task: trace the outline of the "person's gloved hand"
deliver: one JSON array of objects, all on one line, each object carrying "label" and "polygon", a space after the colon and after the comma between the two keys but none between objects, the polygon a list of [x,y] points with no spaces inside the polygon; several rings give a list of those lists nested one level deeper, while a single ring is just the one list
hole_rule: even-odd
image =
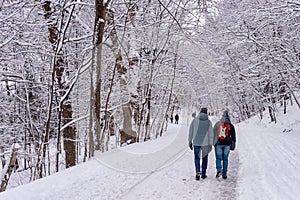
[{"label": "person's gloved hand", "polygon": [[192,143],[189,143],[189,147],[192,151],[193,150],[193,146]]}]

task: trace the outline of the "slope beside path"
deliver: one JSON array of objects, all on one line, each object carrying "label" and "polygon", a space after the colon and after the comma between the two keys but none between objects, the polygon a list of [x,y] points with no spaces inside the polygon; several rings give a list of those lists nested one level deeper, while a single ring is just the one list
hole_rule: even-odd
[{"label": "slope beside path", "polygon": [[290,200],[299,199],[300,177],[300,152],[299,148],[300,140],[300,115],[299,108],[295,106],[288,108],[287,114],[285,116],[282,112],[277,115],[277,124],[271,123],[268,116],[264,116],[262,121],[258,117],[254,117],[238,125],[239,139],[238,147],[241,163],[239,174],[239,195],[240,199],[259,199],[282,200],[280,199]]}]

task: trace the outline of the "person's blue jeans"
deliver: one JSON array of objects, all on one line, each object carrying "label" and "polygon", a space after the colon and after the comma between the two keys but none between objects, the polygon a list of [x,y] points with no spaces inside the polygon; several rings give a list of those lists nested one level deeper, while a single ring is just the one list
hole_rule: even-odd
[{"label": "person's blue jeans", "polygon": [[228,163],[228,159],[230,150],[230,146],[224,145],[216,145],[215,147],[216,165],[217,172],[222,172],[222,176],[227,176]]},{"label": "person's blue jeans", "polygon": [[[202,168],[201,166],[202,170],[202,175],[205,175],[206,173],[208,161],[208,148],[205,147],[207,146],[200,147],[202,146],[194,146],[194,160],[196,172],[200,172],[200,157],[202,157]],[[202,156],[200,156],[201,154],[202,151]]]}]

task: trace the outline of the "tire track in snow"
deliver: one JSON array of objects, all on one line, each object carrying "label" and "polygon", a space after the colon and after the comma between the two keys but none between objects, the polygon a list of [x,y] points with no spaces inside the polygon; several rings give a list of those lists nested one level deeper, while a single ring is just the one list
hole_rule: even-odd
[{"label": "tire track in snow", "polygon": [[[129,196],[131,192],[144,182],[148,180],[150,177],[156,173],[157,173],[161,170],[165,168],[159,168],[153,171],[148,174],[143,178],[141,179],[133,185],[125,192],[124,193],[120,198],[121,199],[127,198],[127,196]],[[182,150],[182,151],[175,155],[177,157],[176,160],[181,158],[187,151],[186,147],[185,149]],[[166,163],[172,160],[174,160],[174,158],[170,158],[163,164],[168,164]]]},{"label": "tire track in snow", "polygon": [[131,193],[131,192],[146,181],[152,176],[158,172],[168,167],[182,157],[187,151],[187,142],[186,144],[187,138],[187,127],[183,125],[181,125],[179,130],[178,131],[176,136],[172,143],[165,148],[171,148],[171,150],[165,151],[160,152],[159,157],[162,157],[167,156],[167,158],[164,158],[164,161],[159,163],[154,170],[153,170],[149,173],[143,178],[133,185],[127,190],[121,198],[123,199],[132,194]]}]

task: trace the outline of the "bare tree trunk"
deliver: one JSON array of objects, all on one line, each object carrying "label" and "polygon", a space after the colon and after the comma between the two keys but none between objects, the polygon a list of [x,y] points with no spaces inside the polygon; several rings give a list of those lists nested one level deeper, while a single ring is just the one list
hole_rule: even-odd
[{"label": "bare tree trunk", "polygon": [[289,92],[289,97],[291,105],[292,107],[293,105],[292,96]]},{"label": "bare tree trunk", "polygon": [[271,122],[273,122],[273,120],[276,124],[276,119],[274,111],[272,107],[270,106],[268,106],[269,116],[270,114]]},{"label": "bare tree trunk", "polygon": [[56,152],[57,150],[56,155],[56,172],[60,171],[59,170],[59,156],[61,153],[61,129],[60,131],[61,123],[61,115],[62,115],[60,110],[59,108],[58,115],[58,124],[57,137],[57,141],[56,148],[57,146]]},{"label": "bare tree trunk", "polygon": [[280,71],[279,72],[280,76],[281,76],[285,83],[285,84],[290,91],[290,92],[293,97],[295,101],[298,106],[299,110],[300,108],[300,103],[297,98],[295,94],[294,93],[294,92],[284,77]]},{"label": "bare tree trunk", "polygon": [[12,145],[10,159],[8,163],[7,162],[7,167],[3,168],[6,170],[3,174],[3,177],[1,177],[1,181],[0,192],[1,192],[5,191],[9,181],[11,175],[13,170],[15,169],[16,165],[17,158],[18,148],[15,147],[15,143]]},{"label": "bare tree trunk", "polygon": [[101,145],[103,145],[103,136],[101,133],[101,116],[100,112],[101,108],[101,73],[102,63],[101,65],[102,59],[102,45],[104,32],[105,22],[106,18],[107,8],[110,2],[110,0],[95,0],[95,12],[96,10],[95,16],[94,29],[95,37],[94,37],[96,53],[96,79],[95,100],[95,119],[96,125],[95,123],[96,129],[96,150],[100,150],[101,149]]},{"label": "bare tree trunk", "polygon": [[[33,179],[36,180],[34,179],[42,178],[42,165],[44,161],[46,152],[46,145],[48,144],[50,128],[50,124],[52,111],[52,108],[54,96],[54,87],[55,71],[55,67],[53,66],[51,78],[51,83],[49,89],[49,99],[48,112],[46,125],[45,132],[43,140],[43,142],[40,146],[38,152],[38,156],[34,173]],[[43,5],[43,6],[45,13],[45,18],[49,21],[51,9],[50,5],[50,1],[45,1]],[[48,29],[50,33],[50,35],[53,34],[55,34],[55,29],[51,23],[49,23]],[[43,150],[43,154],[41,157],[42,149]],[[50,41],[50,37],[49,35],[49,39]],[[38,173],[38,177],[37,175]]]},{"label": "bare tree trunk", "polygon": [[[63,125],[68,123],[68,122],[72,121],[72,107],[71,102],[68,98],[64,96],[69,88],[69,86],[65,86],[62,80],[63,75],[64,77],[65,65],[66,65],[62,55],[62,46],[64,38],[72,16],[74,11],[75,5],[70,9],[69,16],[64,27],[60,26],[62,30],[58,30],[55,23],[51,19],[51,15],[53,11],[51,7],[51,1],[45,1],[43,5],[45,12],[45,17],[48,21],[49,41],[52,45],[55,55],[54,59],[53,64],[54,65],[53,70],[56,76],[58,84],[57,84],[60,91],[59,93],[63,99],[60,103],[59,107],[62,115],[62,119]],[[75,126],[73,125],[68,127],[63,130],[64,144],[65,155],[66,163],[66,168],[76,165],[76,135]],[[45,158],[46,150],[46,146],[49,140],[49,130],[46,130],[43,152],[43,159]],[[61,19],[62,21],[64,18],[64,11],[63,11]],[[59,31],[63,31],[59,37]],[[50,123],[48,128],[50,128]]]},{"label": "bare tree trunk", "polygon": [[[70,125],[63,130],[64,149],[65,151],[66,168],[77,165],[76,164],[76,134],[75,125],[73,124],[74,125]],[[72,106],[70,101],[66,102],[68,103],[65,103],[62,109],[63,124],[66,124],[72,121]]]},{"label": "bare tree trunk", "polygon": [[[161,135],[164,130],[164,127],[167,127],[168,119],[166,118],[168,110],[163,108],[161,109],[164,111],[161,117],[160,118],[161,125],[159,126],[157,132],[156,130],[156,135],[159,135],[157,134]],[[167,90],[165,90],[163,96],[162,100],[163,99],[164,100],[167,94]],[[169,84],[169,80],[168,82],[167,86]],[[165,124],[166,122],[166,126]]]},{"label": "bare tree trunk", "polygon": [[138,133],[140,136],[138,137],[143,137],[144,132],[142,130],[141,132],[142,124],[144,117],[144,112],[145,102],[144,104],[143,102],[142,107],[139,112],[138,127]]},{"label": "bare tree trunk", "polygon": [[[122,105],[123,117],[123,129],[119,132],[121,132],[121,140],[123,143],[127,142],[131,143],[135,143],[137,138],[136,133],[132,128],[132,112],[130,102],[128,102]],[[120,78],[120,87],[123,88],[123,91],[124,96],[126,96],[126,94],[124,94],[128,92],[126,88],[127,86],[127,85],[126,81],[122,78]],[[123,74],[123,71],[119,71],[120,74]]]},{"label": "bare tree trunk", "polygon": [[[177,60],[178,55],[177,54],[179,46],[179,41],[176,46],[176,51],[174,60],[173,69],[173,75],[171,85],[170,92],[168,100],[168,103],[166,111],[165,115],[166,114],[169,112],[171,101],[172,96],[173,92],[174,81],[175,81],[176,76]],[[162,130],[159,134],[161,137],[163,132],[162,133]],[[168,122],[167,124],[166,122],[166,130],[167,128]],[[158,137],[158,134],[155,136]]]},{"label": "bare tree trunk", "polygon": [[94,156],[94,152],[95,148],[94,144],[93,127],[93,118],[94,100],[93,98],[94,94],[93,77],[93,73],[94,55],[94,51],[92,54],[92,62],[90,70],[90,94],[89,111],[89,128],[88,132],[89,142],[89,158]]},{"label": "bare tree trunk", "polygon": [[284,110],[284,114],[286,114],[287,108],[287,104],[286,99],[283,100]]},{"label": "bare tree trunk", "polygon": [[[50,125],[52,110],[54,94],[54,81],[55,73],[54,69],[52,70],[51,83],[49,89],[50,90],[49,93],[50,94],[49,99],[48,112],[46,125],[44,139],[43,137],[43,142],[40,146],[38,152],[38,156],[35,169],[34,172],[33,180],[44,177],[42,175],[42,163],[44,162],[46,151],[46,146],[48,143],[49,139]],[[43,149],[43,155],[41,159],[41,156],[42,151]],[[39,176],[36,175],[39,174]]]},{"label": "bare tree trunk", "polygon": [[300,104],[296,96],[291,88],[287,82],[286,84],[290,91],[292,96],[293,96],[293,97],[295,101],[298,106],[299,110],[300,108]]},{"label": "bare tree trunk", "polygon": [[[108,111],[108,107],[110,99],[111,94],[112,92],[113,84],[115,77],[116,72],[117,64],[115,63],[112,76],[111,78],[110,85],[106,100],[104,114],[104,123],[103,132],[105,135],[106,130],[109,128],[109,123],[111,119],[111,115],[109,115]],[[108,150],[108,143],[110,135],[110,131],[107,131],[108,132],[107,137],[106,143],[105,146],[106,150]]]},{"label": "bare tree trunk", "polygon": [[[113,25],[113,29],[110,34],[110,37],[112,41],[112,49],[115,55],[116,61],[116,69],[119,75],[120,81],[120,87],[124,97],[128,93],[127,89],[127,85],[126,80],[122,77],[127,73],[127,69],[122,63],[123,58],[122,57],[119,43],[117,37],[117,33],[114,24],[114,16],[112,12],[109,12],[109,20],[112,25]],[[137,136],[135,131],[133,131],[132,126],[132,114],[130,102],[128,102],[122,105],[123,117],[123,128],[124,129],[120,130],[121,136],[121,143],[124,143],[130,141],[130,143],[136,142],[137,140]]]},{"label": "bare tree trunk", "polygon": [[150,116],[151,112],[150,114],[151,108],[151,100],[150,102],[151,96],[151,87],[149,82],[148,84],[148,92],[146,98],[147,111],[146,122],[146,128],[144,140],[145,141],[150,139],[150,118],[151,114]]}]

